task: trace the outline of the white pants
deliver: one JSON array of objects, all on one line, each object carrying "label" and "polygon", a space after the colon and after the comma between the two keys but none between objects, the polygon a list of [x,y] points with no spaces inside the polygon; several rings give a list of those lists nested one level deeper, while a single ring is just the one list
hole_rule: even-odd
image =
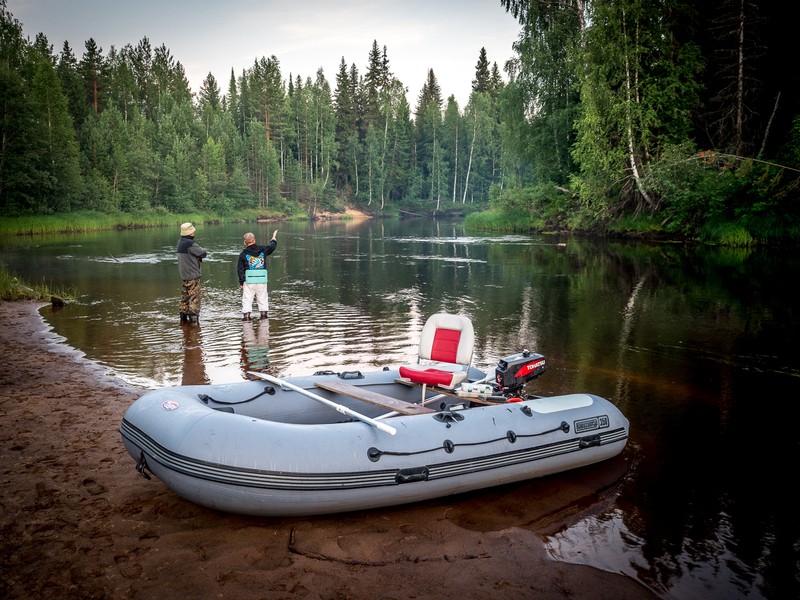
[{"label": "white pants", "polygon": [[268,311],[268,297],[267,284],[263,283],[253,284],[245,282],[242,289],[242,313],[250,313],[252,309],[252,304],[255,297],[260,312]]}]

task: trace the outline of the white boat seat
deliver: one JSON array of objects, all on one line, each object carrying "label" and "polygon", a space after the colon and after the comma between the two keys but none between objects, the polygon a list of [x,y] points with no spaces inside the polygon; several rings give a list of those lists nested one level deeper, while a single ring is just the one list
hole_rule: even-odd
[{"label": "white boat seat", "polygon": [[400,366],[399,371],[400,376],[418,384],[453,388],[467,379],[474,349],[474,330],[471,322],[466,316],[444,313],[437,313],[428,318],[422,330],[417,364]]}]

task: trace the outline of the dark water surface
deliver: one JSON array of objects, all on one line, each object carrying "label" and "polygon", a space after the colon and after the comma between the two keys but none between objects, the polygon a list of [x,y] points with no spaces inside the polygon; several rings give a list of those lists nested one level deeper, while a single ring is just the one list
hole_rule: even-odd
[{"label": "dark water surface", "polygon": [[203,263],[203,303],[199,325],[180,325],[177,313],[180,282],[174,253],[179,231],[160,229],[0,240],[0,264],[31,281],[60,284],[76,289],[80,301],[58,310],[44,309],[43,316],[64,341],[142,389],[167,385],[239,381],[251,368],[280,376],[397,366],[413,359],[423,321],[436,310],[465,313],[476,329],[475,366],[492,370],[498,359],[527,347],[547,356],[549,369],[528,391],[543,394],[589,391],[607,397],[620,407],[631,421],[631,440],[621,458],[588,469],[465,496],[447,515],[463,527],[486,532],[521,526],[543,535],[553,559],[590,565],[634,577],[665,598],[800,598],[800,522],[794,491],[800,448],[800,341],[795,287],[800,275],[796,251],[730,250],[569,238],[467,234],[459,223],[421,220],[278,224],[278,249],[269,259],[270,320],[242,323],[235,265],[245,228],[254,229],[261,243],[269,239],[276,224],[200,226],[196,240],[211,253]]}]

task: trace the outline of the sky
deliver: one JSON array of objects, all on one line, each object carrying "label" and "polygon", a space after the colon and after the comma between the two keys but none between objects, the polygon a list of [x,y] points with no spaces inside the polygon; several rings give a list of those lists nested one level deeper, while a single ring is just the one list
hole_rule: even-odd
[{"label": "sky", "polygon": [[390,70],[408,89],[407,98],[413,110],[430,68],[434,71],[444,101],[453,94],[463,110],[468,99],[481,47],[485,48],[490,66],[496,62],[504,81],[508,81],[504,69],[505,62],[514,56],[512,46],[520,31],[519,23],[502,7],[499,0],[193,0],[7,0],[7,9],[22,25],[24,35],[32,40],[40,33],[44,33],[57,56],[67,40],[77,60],[83,56],[86,41],[93,38],[106,57],[111,47],[136,46],[145,36],[154,50],[163,44],[184,68],[193,92],[198,92],[201,83],[210,72],[226,94],[232,70],[237,78],[260,58],[277,57],[284,80],[314,78],[321,67],[333,91],[342,57],[349,68],[354,63],[360,75],[365,75],[368,55],[375,40],[381,50],[386,47]]}]

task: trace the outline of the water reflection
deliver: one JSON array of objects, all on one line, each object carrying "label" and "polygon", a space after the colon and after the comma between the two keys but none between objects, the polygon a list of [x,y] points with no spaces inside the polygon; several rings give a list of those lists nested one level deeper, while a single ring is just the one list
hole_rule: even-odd
[{"label": "water reflection", "polygon": [[630,463],[637,461],[637,450],[627,447],[623,453],[612,459],[597,465],[549,477],[545,480],[532,480],[490,492],[475,494],[468,502],[460,503],[448,509],[446,518],[464,528],[480,532],[499,531],[512,527],[524,528],[544,536],[551,535],[567,530],[591,516],[599,514],[612,508],[623,487],[625,478],[633,468]]},{"label": "water reflection", "polygon": [[242,322],[242,340],[241,361],[242,377],[247,378],[247,371],[265,372],[270,363],[269,356],[269,320],[265,318],[260,319],[248,320]]},{"label": "water reflection", "polygon": [[181,326],[183,333],[183,344],[184,356],[181,385],[197,385],[210,383],[210,379],[207,373],[204,360],[201,327],[200,322],[183,322]]},{"label": "water reflection", "polygon": [[[3,240],[0,261],[13,272],[78,289],[81,300],[58,311],[43,309],[47,322],[69,344],[141,387],[242,380],[247,369],[283,376],[306,375],[318,370],[366,370],[402,364],[415,357],[419,333],[426,316],[441,309],[470,316],[476,332],[475,366],[492,370],[498,359],[527,347],[548,357],[548,373],[528,386],[531,393],[596,392],[618,405],[632,422],[627,471],[614,463],[450,502],[447,516],[465,528],[496,531],[506,527],[527,527],[545,536],[552,557],[628,574],[669,598],[800,598],[800,524],[790,483],[793,464],[800,460],[800,437],[790,425],[800,420],[800,327],[796,299],[787,283],[800,278],[798,254],[755,249],[744,251],[531,236],[467,236],[458,223],[379,221],[369,222],[287,223],[270,265],[270,321],[243,323],[235,265],[243,231],[240,225],[204,226],[202,245],[212,253],[203,270],[204,302],[202,328],[187,331],[177,323],[177,292],[173,232],[159,230]],[[255,235],[268,239],[274,226],[266,223]],[[440,510],[444,503],[431,502],[417,509]]]}]

